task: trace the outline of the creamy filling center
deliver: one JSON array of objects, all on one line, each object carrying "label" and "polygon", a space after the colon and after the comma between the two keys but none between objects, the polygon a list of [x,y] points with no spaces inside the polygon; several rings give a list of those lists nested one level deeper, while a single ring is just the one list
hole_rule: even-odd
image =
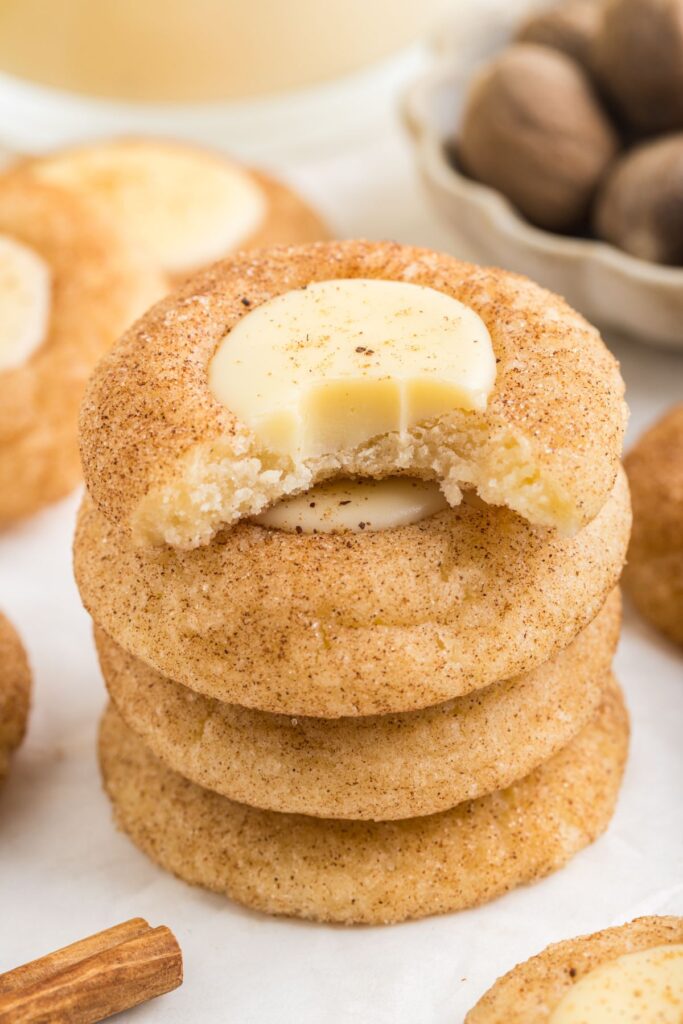
[{"label": "creamy filling center", "polygon": [[220,343],[209,367],[209,383],[214,396],[257,436],[267,450],[305,460],[353,448],[385,433],[405,431],[457,409],[484,410],[495,380],[496,366],[490,335],[481,317],[472,309],[441,291],[405,282],[362,279],[324,280],[281,295],[249,311]]},{"label": "creamy filling center", "polygon": [[390,529],[415,523],[449,507],[437,484],[408,477],[393,477],[380,480],[357,480],[341,479],[323,483],[301,494],[282,500],[251,520],[257,524],[274,529],[305,534],[377,531]]}]

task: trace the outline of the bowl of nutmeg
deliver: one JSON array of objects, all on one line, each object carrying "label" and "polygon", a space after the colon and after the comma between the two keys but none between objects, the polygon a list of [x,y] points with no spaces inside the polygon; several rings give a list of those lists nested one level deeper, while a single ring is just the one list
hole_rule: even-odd
[{"label": "bowl of nutmeg", "polygon": [[458,255],[525,273],[562,295],[598,325],[662,345],[683,348],[683,0],[568,0],[528,17],[516,29],[507,45],[469,71],[452,55],[443,56],[410,90],[404,108],[421,172],[441,218],[450,228]]}]

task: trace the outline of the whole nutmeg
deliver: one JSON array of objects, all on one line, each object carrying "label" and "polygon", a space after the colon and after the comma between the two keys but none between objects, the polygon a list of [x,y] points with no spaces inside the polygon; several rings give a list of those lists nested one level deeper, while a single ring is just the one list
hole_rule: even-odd
[{"label": "whole nutmeg", "polygon": [[683,132],[640,145],[617,161],[599,192],[594,211],[594,230],[599,237],[640,258],[664,264],[683,265]]},{"label": "whole nutmeg", "polygon": [[594,45],[593,62],[597,76],[627,124],[637,132],[652,133],[683,128],[683,0],[608,0]]},{"label": "whole nutmeg", "polygon": [[464,170],[474,178],[500,191],[534,224],[552,230],[568,230],[582,222],[598,184],[618,148],[617,138],[593,91],[587,76],[575,62],[556,50],[532,44],[514,44],[487,65],[473,81],[466,99],[457,149],[458,158]]},{"label": "whole nutmeg", "polygon": [[585,69],[590,70],[594,43],[598,33],[601,19],[601,6],[597,0],[566,0],[561,5],[542,10],[533,14],[520,24],[515,36],[517,41],[540,44],[559,50],[580,63]]}]

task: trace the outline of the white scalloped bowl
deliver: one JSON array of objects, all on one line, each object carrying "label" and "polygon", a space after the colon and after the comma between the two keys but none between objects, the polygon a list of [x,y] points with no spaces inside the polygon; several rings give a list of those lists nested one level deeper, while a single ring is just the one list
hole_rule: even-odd
[{"label": "white scalloped bowl", "polygon": [[647,343],[683,349],[683,268],[665,267],[630,256],[611,245],[594,240],[555,235],[528,224],[500,192],[465,177],[449,161],[445,144],[455,136],[468,75],[454,69],[452,59],[438,64],[412,86],[404,100],[403,115],[413,140],[418,165],[434,204],[453,235],[453,253],[475,262],[497,265],[526,275],[558,293],[599,327],[634,336]]}]

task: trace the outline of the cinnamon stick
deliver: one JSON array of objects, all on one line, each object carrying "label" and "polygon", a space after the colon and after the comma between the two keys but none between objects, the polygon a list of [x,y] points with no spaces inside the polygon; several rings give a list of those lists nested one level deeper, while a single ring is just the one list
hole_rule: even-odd
[{"label": "cinnamon stick", "polygon": [[182,954],[173,933],[166,927],[151,928],[145,920],[137,918],[96,934],[0,976],[0,1024],[92,1024],[176,988],[182,981]]},{"label": "cinnamon stick", "polygon": [[104,950],[136,937],[150,930],[148,922],[141,918],[134,918],[127,921],[83,939],[0,975],[0,997],[44,980],[77,963]]}]

